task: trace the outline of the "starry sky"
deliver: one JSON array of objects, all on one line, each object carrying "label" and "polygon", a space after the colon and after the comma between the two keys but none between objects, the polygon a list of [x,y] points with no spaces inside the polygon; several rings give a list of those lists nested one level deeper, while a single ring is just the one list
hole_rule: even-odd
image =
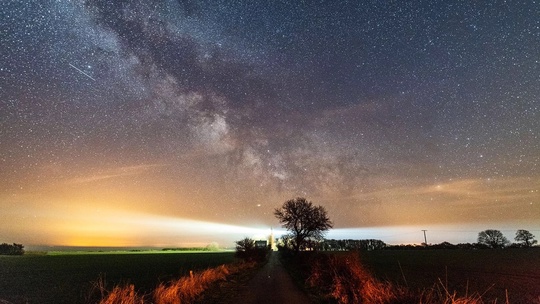
[{"label": "starry sky", "polygon": [[87,0],[3,0],[0,7],[0,241],[33,244],[96,246],[175,246],[216,242],[226,246],[245,236],[268,233],[269,227],[280,230],[272,211],[290,198],[303,197],[325,207],[336,227],[328,237],[361,239],[378,238],[389,243],[422,243],[422,229],[428,229],[428,242],[474,242],[479,230],[500,229],[512,240],[517,229],[527,229],[540,237],[540,5],[538,1],[248,1],[141,0],[127,1]]}]

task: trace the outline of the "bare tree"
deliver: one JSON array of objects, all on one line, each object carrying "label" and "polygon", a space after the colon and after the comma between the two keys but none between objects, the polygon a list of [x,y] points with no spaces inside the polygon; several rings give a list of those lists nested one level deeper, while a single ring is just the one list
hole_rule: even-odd
[{"label": "bare tree", "polygon": [[291,244],[294,250],[297,252],[304,248],[307,243],[314,240],[319,240],[323,238],[325,232],[334,226],[328,217],[325,208],[321,206],[315,206],[304,198],[297,198],[286,201],[281,208],[275,209],[274,214],[281,224],[285,228],[290,232],[290,236],[292,240]]},{"label": "bare tree", "polygon": [[514,239],[518,242],[521,242],[521,245],[525,247],[531,247],[537,243],[537,242],[534,238],[536,237],[527,230],[519,229],[521,230],[517,230],[516,235]]},{"label": "bare tree", "polygon": [[490,229],[483,231],[478,234],[478,243],[486,245],[492,248],[504,248],[509,242],[507,238],[503,235],[501,231],[497,230]]}]

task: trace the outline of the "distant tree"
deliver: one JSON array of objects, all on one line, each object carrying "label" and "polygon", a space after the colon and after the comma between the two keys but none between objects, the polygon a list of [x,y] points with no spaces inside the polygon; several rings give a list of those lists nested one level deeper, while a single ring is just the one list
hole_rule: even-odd
[{"label": "distant tree", "polygon": [[295,252],[297,252],[304,248],[312,241],[321,241],[325,232],[334,226],[328,217],[327,212],[323,206],[315,206],[304,198],[297,198],[286,201],[281,208],[275,209],[274,214],[281,224],[285,228],[289,231],[292,246]]},{"label": "distant tree", "polygon": [[217,242],[213,242],[211,243],[206,246],[206,250],[211,251],[219,251],[220,247],[219,249],[219,244]]},{"label": "distant tree", "polygon": [[521,230],[517,230],[515,237],[515,241],[520,242],[523,247],[531,247],[537,243],[537,240],[534,240],[535,236],[528,231],[529,230],[525,230],[519,229]]},{"label": "distant tree", "polygon": [[25,251],[24,250],[24,246],[21,244],[14,243],[11,245],[6,243],[2,243],[1,245],[0,243],[0,254],[3,255],[23,255]]},{"label": "distant tree", "polygon": [[486,245],[491,248],[504,248],[509,242],[507,238],[503,235],[501,231],[492,229],[488,229],[483,231],[478,234],[478,243],[481,244]]}]

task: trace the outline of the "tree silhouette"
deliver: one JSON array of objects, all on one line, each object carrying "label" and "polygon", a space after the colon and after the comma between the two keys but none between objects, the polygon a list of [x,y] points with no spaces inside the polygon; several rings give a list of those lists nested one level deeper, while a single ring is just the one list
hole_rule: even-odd
[{"label": "tree silhouette", "polygon": [[531,247],[537,243],[537,241],[533,238],[536,237],[527,230],[519,229],[521,230],[517,230],[515,238],[514,237],[515,241],[520,242],[525,247]]},{"label": "tree silhouette", "polygon": [[241,240],[236,241],[236,256],[245,260],[246,261],[263,261],[269,251],[269,248],[257,248],[255,240],[247,237]]},{"label": "tree silhouette", "polygon": [[25,247],[21,244],[14,243],[11,245],[6,243],[2,243],[1,245],[0,243],[0,254],[3,255],[22,255],[25,253],[24,248]]},{"label": "tree silhouette", "polygon": [[327,230],[334,226],[328,217],[325,208],[321,206],[315,206],[304,198],[297,198],[286,201],[281,208],[275,209],[274,214],[284,228],[286,228],[290,233],[291,244],[294,250],[297,252],[304,248],[306,244],[312,241],[321,240]]},{"label": "tree silhouette", "polygon": [[488,230],[483,231],[478,234],[478,242],[479,244],[483,244],[488,246],[491,248],[501,248],[505,247],[505,245],[509,243],[508,239],[503,235],[501,231],[492,229],[488,229]]}]

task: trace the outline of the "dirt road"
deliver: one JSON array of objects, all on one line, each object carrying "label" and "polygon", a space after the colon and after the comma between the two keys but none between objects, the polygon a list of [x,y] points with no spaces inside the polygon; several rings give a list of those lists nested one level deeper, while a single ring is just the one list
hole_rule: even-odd
[{"label": "dirt road", "polygon": [[310,303],[308,298],[293,282],[291,278],[279,261],[277,252],[272,252],[268,262],[255,276],[231,303],[243,303],[248,304],[252,303],[263,304],[267,303],[270,304],[285,304],[289,303],[294,304],[299,304]]}]

